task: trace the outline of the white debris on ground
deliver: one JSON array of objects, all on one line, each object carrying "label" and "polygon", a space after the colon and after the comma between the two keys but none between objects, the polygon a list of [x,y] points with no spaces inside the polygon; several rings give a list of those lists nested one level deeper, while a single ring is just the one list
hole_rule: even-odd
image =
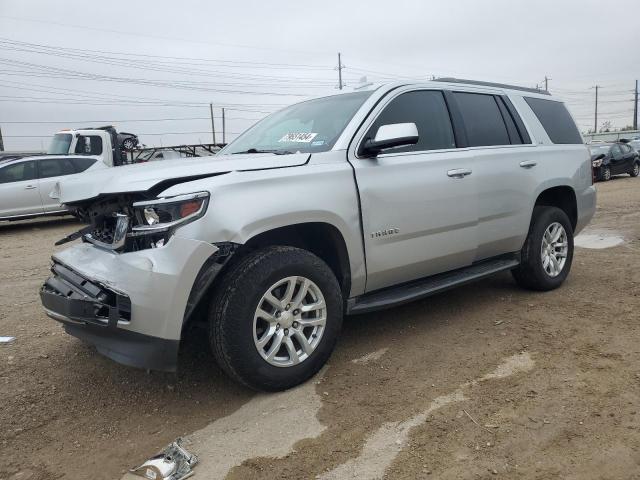
[{"label": "white debris on ground", "polygon": [[383,478],[386,470],[409,441],[409,435],[412,428],[424,423],[431,413],[447,405],[467,400],[464,394],[465,389],[482,381],[503,378],[533,369],[534,362],[529,353],[524,352],[509,357],[493,371],[476,380],[462,384],[457,390],[450,394],[438,397],[431,402],[426,410],[403,422],[391,422],[383,424],[377,431],[368,438],[360,455],[350,460],[330,471],[317,477],[320,480],[340,480],[345,478],[363,480],[377,480]]},{"label": "white debris on ground", "polygon": [[[316,417],[322,405],[321,396],[316,393],[317,379],[322,377],[323,370],[315,377],[316,381],[308,381],[299,387],[283,392],[257,395],[231,415],[219,419],[202,429],[183,439],[183,445],[199,459],[198,467],[194,470],[195,478],[223,479],[233,467],[240,465],[246,460],[262,456],[280,458],[292,452],[294,444],[301,440],[318,437],[326,428]],[[125,479],[138,478],[125,475]]]},{"label": "white debris on ground", "polygon": [[617,232],[613,231],[588,231],[577,235],[574,239],[574,245],[579,248],[600,249],[610,248],[618,246],[624,243],[625,241],[623,236]]},{"label": "white debris on ground", "polygon": [[361,357],[352,360],[352,363],[359,364],[367,364],[373,361],[377,361],[388,351],[387,347],[369,353]]},{"label": "white debris on ground", "polygon": [[148,460],[140,466],[129,470],[132,474],[146,479],[157,480],[185,480],[194,474],[192,469],[198,462],[198,457],[185,450],[182,446],[182,439],[179,438],[167,447],[161,452]]},{"label": "white debris on ground", "polygon": [[11,336],[0,336],[0,344],[8,344],[13,343],[14,340],[15,342],[15,337]]}]

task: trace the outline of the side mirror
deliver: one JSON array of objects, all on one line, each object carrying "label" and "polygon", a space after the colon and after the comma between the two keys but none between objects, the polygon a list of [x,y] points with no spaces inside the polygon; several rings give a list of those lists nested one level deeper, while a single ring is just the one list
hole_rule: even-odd
[{"label": "side mirror", "polygon": [[374,156],[386,149],[403,146],[413,145],[417,143],[419,139],[418,129],[414,123],[400,123],[396,124],[389,124],[380,126],[376,134],[375,139],[370,139],[366,140],[361,149],[361,154],[365,156]]}]

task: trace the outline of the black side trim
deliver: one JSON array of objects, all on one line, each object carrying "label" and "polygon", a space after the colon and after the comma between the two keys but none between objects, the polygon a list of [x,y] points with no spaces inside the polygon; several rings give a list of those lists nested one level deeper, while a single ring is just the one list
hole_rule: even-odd
[{"label": "black side trim", "polygon": [[471,265],[471,266],[421,279],[400,285],[368,293],[350,300],[347,307],[347,314],[360,314],[396,306],[424,298],[449,289],[469,283],[499,272],[512,269],[520,264],[519,254],[508,254]]},{"label": "black side trim", "polygon": [[449,111],[455,138],[457,148],[464,148],[469,146],[468,139],[466,133],[466,129],[462,115],[454,95],[452,91],[443,90],[446,104]]},{"label": "black side trim", "polygon": [[501,96],[501,97],[505,104],[512,118],[515,122],[517,128],[522,139],[523,144],[532,144],[531,139],[523,122],[519,114],[512,103],[508,96]]}]

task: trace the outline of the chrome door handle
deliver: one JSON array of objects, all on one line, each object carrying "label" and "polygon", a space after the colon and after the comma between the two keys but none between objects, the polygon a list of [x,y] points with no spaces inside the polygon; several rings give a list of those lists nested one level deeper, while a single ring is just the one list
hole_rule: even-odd
[{"label": "chrome door handle", "polygon": [[456,169],[448,170],[447,173],[448,176],[454,178],[464,178],[464,177],[472,174],[472,170],[468,169],[464,169],[460,168],[462,169]]},{"label": "chrome door handle", "polygon": [[25,190],[35,189],[38,187],[34,185],[27,185],[25,188]]},{"label": "chrome door handle", "polygon": [[537,162],[530,160],[528,161],[523,161],[519,163],[520,167],[525,168],[531,168],[536,166],[537,164]]}]

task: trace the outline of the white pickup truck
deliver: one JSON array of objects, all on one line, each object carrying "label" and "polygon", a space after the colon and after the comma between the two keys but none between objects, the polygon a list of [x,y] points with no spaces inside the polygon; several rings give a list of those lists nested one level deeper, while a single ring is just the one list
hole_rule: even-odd
[{"label": "white pickup truck", "polygon": [[103,127],[61,131],[55,134],[48,150],[47,154],[64,155],[73,154],[90,155],[100,157],[108,167],[118,166],[126,163],[126,152],[133,150],[138,146],[138,137],[134,134],[123,132],[117,132],[115,128],[111,126]]}]

